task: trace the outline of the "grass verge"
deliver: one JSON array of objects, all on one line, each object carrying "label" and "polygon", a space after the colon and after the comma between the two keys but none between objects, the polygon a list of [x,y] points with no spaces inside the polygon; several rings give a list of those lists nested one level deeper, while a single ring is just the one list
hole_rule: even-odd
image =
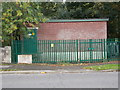
[{"label": "grass verge", "polygon": [[0,71],[19,71],[16,69],[0,69]]},{"label": "grass verge", "polygon": [[98,71],[101,70],[110,70],[108,69],[120,70],[120,64],[108,64],[104,65],[92,66],[85,67],[82,69],[89,69]]}]

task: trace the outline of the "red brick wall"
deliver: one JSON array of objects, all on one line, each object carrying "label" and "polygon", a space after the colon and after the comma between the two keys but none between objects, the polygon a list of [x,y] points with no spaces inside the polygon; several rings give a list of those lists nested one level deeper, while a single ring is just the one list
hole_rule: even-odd
[{"label": "red brick wall", "polygon": [[92,22],[61,22],[57,23],[59,22],[50,23],[52,22],[48,23],[42,23],[38,24],[40,25],[40,28],[38,30],[38,40],[67,40],[82,39],[106,39],[107,37],[107,22],[103,21],[99,21],[99,22],[94,21]]}]

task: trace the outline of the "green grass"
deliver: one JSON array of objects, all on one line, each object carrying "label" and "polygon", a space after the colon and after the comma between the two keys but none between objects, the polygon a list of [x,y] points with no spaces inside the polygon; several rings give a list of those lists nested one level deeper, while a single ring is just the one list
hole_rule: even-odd
[{"label": "green grass", "polygon": [[0,71],[17,71],[17,69],[0,69]]},{"label": "green grass", "polygon": [[120,64],[106,64],[108,65],[104,65],[92,66],[85,67],[82,69],[89,69],[98,71],[101,70],[110,70],[108,69],[120,70]]},{"label": "green grass", "polygon": [[12,64],[3,63],[5,64],[0,64],[1,65],[10,65]]}]

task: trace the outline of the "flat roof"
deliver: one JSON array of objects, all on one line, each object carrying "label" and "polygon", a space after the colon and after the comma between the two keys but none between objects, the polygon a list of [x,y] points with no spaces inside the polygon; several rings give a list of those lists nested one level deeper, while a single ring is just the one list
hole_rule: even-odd
[{"label": "flat roof", "polygon": [[83,22],[96,21],[109,21],[108,17],[107,19],[56,19],[45,21],[48,22]]}]

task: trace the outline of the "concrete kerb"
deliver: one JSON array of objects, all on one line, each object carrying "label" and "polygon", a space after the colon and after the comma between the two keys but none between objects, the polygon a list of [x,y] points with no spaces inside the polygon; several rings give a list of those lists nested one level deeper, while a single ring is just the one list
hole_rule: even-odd
[{"label": "concrete kerb", "polygon": [[71,70],[29,70],[15,71],[1,71],[0,74],[41,74],[52,73],[50,74],[55,73],[85,73],[92,72],[90,73],[99,72],[117,72],[117,70],[110,69],[108,70],[102,70],[98,71],[90,70],[86,69],[88,70],[81,69],[83,70],[73,70],[75,71]]},{"label": "concrete kerb", "polygon": [[[1,71],[0,73],[3,74],[38,74],[42,73],[40,74],[51,73],[78,73],[87,72],[89,71],[81,70],[73,70],[75,71],[69,70],[24,70],[22,71]],[[90,73],[92,71],[93,73],[93,70],[89,70]]]},{"label": "concrete kerb", "polygon": [[56,71],[46,70],[23,70],[21,71],[1,71],[0,73],[3,74],[32,74],[45,73],[54,73]]}]

